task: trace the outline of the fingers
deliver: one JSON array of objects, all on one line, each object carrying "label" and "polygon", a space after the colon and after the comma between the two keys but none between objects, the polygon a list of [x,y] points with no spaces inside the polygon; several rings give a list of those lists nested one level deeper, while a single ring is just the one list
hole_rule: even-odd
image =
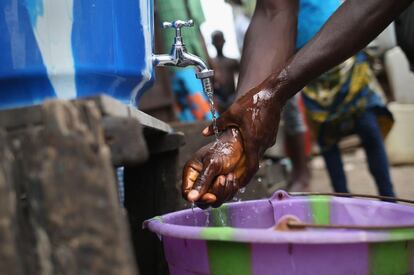
[{"label": "fingers", "polygon": [[236,179],[234,175],[234,173],[230,173],[226,176],[219,176],[226,179],[224,180],[216,181],[212,187],[209,191],[210,192],[216,196],[216,200],[215,201],[211,203],[213,207],[218,207],[225,202],[231,200],[235,194],[236,194],[238,189]]},{"label": "fingers", "polygon": [[212,187],[210,192],[216,195],[216,201],[212,203],[220,202],[224,202],[223,201],[225,197],[225,193],[227,182],[227,177],[223,175],[220,175],[215,182]]},{"label": "fingers", "polygon": [[[258,168],[258,161],[257,163],[253,161],[249,163],[247,159],[246,155],[243,155],[237,167],[234,172],[237,179],[237,184],[239,189],[240,188],[245,187],[250,181],[254,174],[257,172]],[[253,158],[255,158],[251,156],[249,156],[249,160]]]},{"label": "fingers", "polygon": [[222,175],[218,176],[211,187],[208,191],[208,193],[206,193],[197,201],[197,205],[201,208],[205,208],[209,206],[218,207],[224,202],[232,198],[234,191],[234,175],[235,174],[231,173],[226,176]]},{"label": "fingers", "polygon": [[201,201],[205,202],[206,204],[210,204],[214,203],[217,199],[216,195],[215,195],[211,193],[207,193],[205,194],[201,197]]},{"label": "fingers", "polygon": [[231,200],[241,187],[244,187],[249,182],[247,182],[250,178],[246,171],[246,157],[244,154],[237,165],[236,169],[226,175],[222,175],[218,176],[206,194],[211,194],[211,196],[202,196],[198,201],[206,205],[210,205],[214,207],[218,207],[225,202]]},{"label": "fingers", "polygon": [[184,167],[183,171],[182,184],[182,196],[186,199],[191,191],[202,169],[202,163],[196,160],[189,160]]},{"label": "fingers", "polygon": [[198,207],[202,209],[206,209],[212,205],[217,200],[215,195],[211,193],[206,193],[196,202],[195,203]]},{"label": "fingers", "polygon": [[215,180],[212,186],[208,191],[208,192],[203,195],[197,202],[197,206],[201,207],[202,209],[204,205],[210,206],[216,202],[217,201],[218,189],[217,187],[215,189],[214,186],[223,186],[225,184],[226,178],[224,175],[219,175]]},{"label": "fingers", "polygon": [[198,175],[198,177],[192,187],[192,189],[188,194],[187,199],[192,202],[194,202],[200,199],[208,190],[212,184],[214,179],[216,176],[218,172],[213,163],[209,160],[203,165],[203,169]]}]

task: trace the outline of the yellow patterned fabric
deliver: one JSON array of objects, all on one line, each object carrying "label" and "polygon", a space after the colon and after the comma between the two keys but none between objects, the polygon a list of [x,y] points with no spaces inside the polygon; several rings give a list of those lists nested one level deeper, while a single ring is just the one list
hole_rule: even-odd
[{"label": "yellow patterned fabric", "polygon": [[362,112],[370,108],[374,109],[377,116],[380,127],[384,136],[388,133],[391,128],[393,123],[393,119],[391,114],[385,106],[381,96],[382,89],[378,84],[375,77],[368,64],[367,57],[364,53],[360,53],[355,56],[347,60],[311,82],[303,91],[303,96],[309,125],[312,131],[314,137],[318,139],[319,143],[325,146],[329,146],[337,143],[341,138],[354,132],[354,122]]}]

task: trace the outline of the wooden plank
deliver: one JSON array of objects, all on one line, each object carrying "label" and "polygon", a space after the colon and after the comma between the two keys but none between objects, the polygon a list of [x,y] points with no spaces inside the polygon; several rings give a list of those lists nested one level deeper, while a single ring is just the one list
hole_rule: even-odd
[{"label": "wooden plank", "polygon": [[[86,102],[95,102],[99,108],[102,118],[102,122],[105,132],[106,139],[112,152],[112,158],[114,166],[144,162],[148,157],[148,152],[146,145],[145,138],[149,139],[160,140],[165,135],[173,132],[172,128],[167,124],[144,113],[134,108],[128,106],[114,99],[107,96],[99,96],[86,99],[79,99],[71,101],[74,105],[81,106]],[[4,110],[0,110],[0,128],[3,128],[10,132],[16,131],[33,126],[43,126],[42,104],[28,107]],[[157,151],[162,151],[162,147],[157,147]],[[171,150],[168,148],[163,151]],[[170,141],[167,145],[171,145]]]},{"label": "wooden plank", "polygon": [[42,120],[42,113],[39,105],[34,105],[36,106],[22,107],[18,108],[1,110],[0,113],[0,128],[4,129],[5,131],[9,131],[22,128],[33,125],[39,125]]},{"label": "wooden plank", "polygon": [[[168,124],[149,115],[131,106],[128,106],[106,95],[101,95],[101,96],[72,100],[75,102],[81,102],[90,100],[94,100],[102,113],[102,116],[109,116],[131,118],[138,120],[142,124],[144,128],[148,128],[152,131],[163,133],[171,133],[173,130]],[[0,113],[0,128],[7,130],[11,130],[33,125],[38,125],[42,123],[42,116],[41,105],[31,106],[11,109],[1,110]]]},{"label": "wooden plank", "polygon": [[140,123],[136,120],[131,118],[113,117],[107,116],[102,119],[102,124],[104,129],[106,144],[111,148],[111,157],[113,165],[117,166],[142,163],[148,159],[149,154],[146,143]]},{"label": "wooden plank", "polygon": [[97,97],[90,98],[95,101],[99,107],[103,115],[104,116],[127,117],[134,118],[138,120],[144,128],[148,128],[149,130],[158,132],[163,133],[170,133],[174,131],[168,124],[149,115],[133,107],[124,104],[106,95],[102,95]]},{"label": "wooden plank", "polygon": [[144,164],[139,166],[125,167],[125,204],[130,222],[130,229],[132,236],[136,256],[140,269],[141,274],[146,275],[161,275],[168,274],[168,268],[164,258],[162,244],[155,234],[147,230],[142,230],[142,225],[144,221],[158,215],[166,214],[177,210],[181,201],[181,194],[175,183],[175,178],[177,171],[178,149],[160,154],[151,155],[149,160]]},{"label": "wooden plank", "polygon": [[14,159],[8,147],[8,145],[5,132],[0,129],[0,245],[0,274],[14,274],[18,275],[23,273],[21,266],[17,243],[16,197],[16,193],[13,186],[12,171],[12,167]]},{"label": "wooden plank", "polygon": [[177,150],[182,146],[185,144],[185,138],[183,133],[177,132],[176,133],[172,133],[165,135],[153,135],[155,136],[148,135],[147,138],[147,142],[148,148],[151,154],[158,154],[170,151]]},{"label": "wooden plank", "polygon": [[[20,226],[28,229],[21,229],[19,237],[29,241],[25,244],[29,251],[34,251],[35,264],[27,257],[23,259],[23,265],[31,268],[30,274],[137,274],[132,254],[126,222],[119,205],[114,174],[112,167],[109,148],[105,144],[103,132],[100,122],[100,112],[94,103],[89,101],[74,104],[63,101],[51,101],[42,106],[43,127],[26,129],[13,141],[18,175],[17,183],[20,194],[27,202],[25,209],[26,217]],[[28,231],[33,233],[31,237],[26,236]]]}]

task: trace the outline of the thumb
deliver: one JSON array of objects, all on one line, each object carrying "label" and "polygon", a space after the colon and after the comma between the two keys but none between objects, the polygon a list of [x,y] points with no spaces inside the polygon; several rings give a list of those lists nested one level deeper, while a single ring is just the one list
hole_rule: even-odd
[{"label": "thumb", "polygon": [[211,162],[212,161],[209,161],[203,165],[203,169],[200,173],[195,183],[192,188],[192,189],[188,194],[187,198],[188,200],[193,202],[199,200],[209,189],[209,188],[217,174],[217,172]]},{"label": "thumb", "polygon": [[217,131],[219,132],[223,132],[224,131],[231,126],[238,126],[234,123],[233,123],[229,115],[228,116],[228,112],[225,112],[217,119],[215,125],[214,122],[207,127],[202,131],[202,134],[205,136],[210,136],[215,134],[214,127],[215,126],[217,127]]}]

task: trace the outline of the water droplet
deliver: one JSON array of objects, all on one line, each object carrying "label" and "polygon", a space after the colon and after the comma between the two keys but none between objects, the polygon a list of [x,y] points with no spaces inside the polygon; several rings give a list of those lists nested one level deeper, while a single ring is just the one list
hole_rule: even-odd
[{"label": "water droplet", "polygon": [[241,189],[240,187],[239,192],[243,194],[245,192],[246,188],[244,187],[242,188]]},{"label": "water droplet", "polygon": [[210,226],[209,225],[210,220],[209,222],[210,214],[210,206],[209,208],[203,211],[206,216],[205,228],[206,227]]},{"label": "water droplet", "polygon": [[191,205],[192,213],[193,214],[194,226],[197,226],[197,215],[196,215],[194,210],[195,206],[195,205],[194,201]]},{"label": "water droplet", "polygon": [[218,225],[223,227],[226,226],[226,223],[224,219],[224,216],[221,209],[218,209],[218,212],[220,220],[220,225]]},{"label": "water droplet", "polygon": [[262,177],[258,177],[257,179],[258,183],[261,183],[262,181]]}]

